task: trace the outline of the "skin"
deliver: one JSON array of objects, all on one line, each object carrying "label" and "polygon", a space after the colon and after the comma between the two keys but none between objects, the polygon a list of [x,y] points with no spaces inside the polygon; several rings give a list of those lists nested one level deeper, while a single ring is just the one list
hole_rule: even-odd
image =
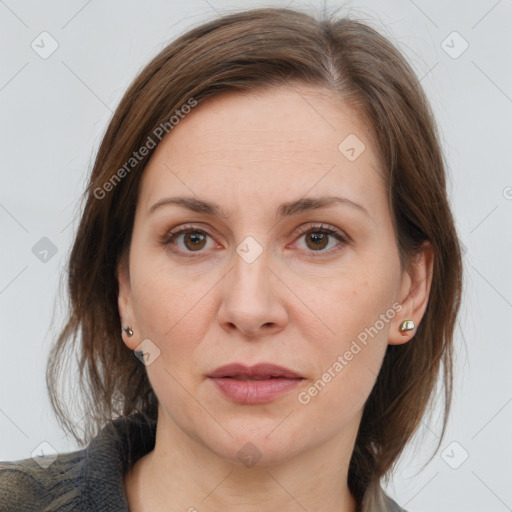
[{"label": "skin", "polygon": [[[140,459],[124,477],[130,510],[138,511],[313,510],[354,512],[357,505],[347,486],[348,467],[364,405],[380,369],[387,345],[410,342],[415,332],[399,333],[399,325],[405,318],[420,322],[427,305],[433,262],[432,248],[427,243],[407,271],[401,267],[379,159],[367,129],[355,112],[325,91],[297,84],[258,92],[230,92],[212,97],[195,107],[159,144],[142,176],[129,256],[118,265],[119,309],[123,325],[131,325],[135,335],[122,338],[131,351],[148,338],[161,352],[145,369],[160,403],[155,450]],[[306,378],[298,387],[271,402],[258,405],[237,405],[221,395],[205,375],[220,366],[234,361],[251,365],[266,360],[292,369]],[[392,309],[394,303],[402,307],[307,405],[299,403],[298,393],[309,389],[363,331]],[[281,203],[326,195],[344,196],[363,206],[368,212],[341,203],[277,220],[275,212]],[[149,208],[163,198],[181,195],[216,202],[226,211],[226,219],[172,205],[163,206],[148,215]],[[340,230],[350,241],[344,244],[330,234],[326,243],[298,231],[321,224]],[[356,134],[367,148],[352,162],[337,147],[350,134]],[[235,251],[248,235],[254,238],[264,251],[250,264]],[[208,236],[198,239],[183,233],[167,245],[162,242],[169,230],[190,223]],[[250,441],[262,455],[256,465],[247,468],[236,455]]]}]

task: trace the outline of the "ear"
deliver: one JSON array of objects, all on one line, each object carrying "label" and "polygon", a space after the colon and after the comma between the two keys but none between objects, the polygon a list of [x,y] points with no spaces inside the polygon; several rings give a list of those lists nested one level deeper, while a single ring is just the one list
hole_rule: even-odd
[{"label": "ear", "polygon": [[[403,272],[399,295],[402,308],[395,316],[390,323],[390,330],[388,334],[388,343],[392,345],[404,344],[413,338],[427,308],[432,280],[434,253],[431,243],[426,240],[417,255],[412,260]],[[413,320],[416,329],[400,333],[400,326],[404,320]]]},{"label": "ear", "polygon": [[118,289],[118,308],[121,321],[121,327],[130,326],[136,335],[129,336],[123,329],[121,332],[123,341],[127,347],[134,351],[138,344],[137,327],[135,324],[135,318],[132,299],[129,272],[128,258],[125,253],[121,258],[117,267]]}]

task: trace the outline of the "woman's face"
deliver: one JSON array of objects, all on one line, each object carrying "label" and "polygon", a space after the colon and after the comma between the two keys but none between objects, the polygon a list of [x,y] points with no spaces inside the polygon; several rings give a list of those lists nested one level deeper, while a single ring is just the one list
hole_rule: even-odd
[{"label": "woman's face", "polygon": [[[365,402],[375,382],[388,343],[402,343],[412,338],[398,334],[398,325],[413,313],[405,301],[412,281],[401,269],[386,193],[377,155],[365,127],[351,110],[336,103],[324,92],[298,86],[255,93],[223,93],[197,105],[160,143],[145,170],[141,181],[129,257],[129,272],[119,267],[119,305],[123,325],[131,325],[135,334],[124,342],[132,349],[145,350],[146,371],[159,401],[159,421],[228,461],[239,464],[247,450],[260,459],[260,464],[273,464],[324,446],[334,450],[355,437]],[[267,395],[268,383],[242,382],[237,378],[215,380],[207,376],[228,363],[272,363],[292,370],[303,379],[280,379],[286,391]],[[236,396],[222,393],[221,382],[234,387]],[[339,198],[320,207],[311,207],[327,198]],[[177,197],[187,198],[187,203],[170,202]]]}]

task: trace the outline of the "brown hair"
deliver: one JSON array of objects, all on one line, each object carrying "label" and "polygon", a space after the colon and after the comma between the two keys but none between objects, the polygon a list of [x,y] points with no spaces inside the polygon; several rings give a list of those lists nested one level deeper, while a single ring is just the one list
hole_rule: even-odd
[{"label": "brown hair", "polygon": [[[128,253],[140,179],[154,148],[127,170],[125,165],[161,126],[169,126],[169,120],[182,106],[228,90],[252,90],[298,82],[330,90],[333,96],[355,107],[371,130],[386,176],[391,211],[402,265],[408,264],[426,239],[431,243],[435,254],[429,302],[414,339],[405,345],[388,346],[383,365],[365,407],[349,469],[348,486],[359,504],[367,511],[377,502],[379,479],[391,469],[431,404],[438,377],[442,370],[444,393],[443,435],[451,402],[452,380],[452,338],[461,298],[462,266],[460,245],[446,194],[445,169],[433,115],[415,74],[393,44],[366,24],[349,18],[318,19],[300,11],[282,8],[262,8],[227,14],[190,30],[164,48],[138,75],[120,102],[101,142],[85,196],[86,202],[69,260],[68,281],[70,316],[51,351],[47,369],[47,382],[53,407],[61,424],[83,445],[108,420],[137,411],[156,419],[158,405],[144,367],[123,343],[117,301],[118,287],[116,269],[121,257]],[[57,381],[67,360],[66,349],[79,349],[80,385],[86,414],[85,441],[79,435],[58,392]]]}]

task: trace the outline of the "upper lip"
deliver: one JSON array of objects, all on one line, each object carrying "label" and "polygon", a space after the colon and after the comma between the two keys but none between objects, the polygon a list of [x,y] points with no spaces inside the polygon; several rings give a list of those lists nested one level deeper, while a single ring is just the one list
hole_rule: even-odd
[{"label": "upper lip", "polygon": [[303,377],[290,369],[270,363],[264,362],[251,366],[247,366],[240,363],[231,363],[218,368],[208,375],[208,377],[216,378],[227,377],[242,376],[250,378],[273,377],[296,378],[301,378]]}]

